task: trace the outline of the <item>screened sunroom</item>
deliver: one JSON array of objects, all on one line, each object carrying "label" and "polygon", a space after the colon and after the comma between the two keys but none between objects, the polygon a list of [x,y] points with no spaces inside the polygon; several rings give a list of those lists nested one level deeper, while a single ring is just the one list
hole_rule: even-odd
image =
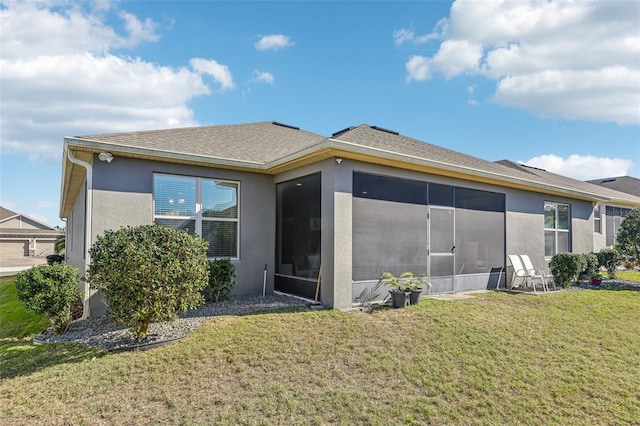
[{"label": "screened sunroom", "polygon": [[427,276],[432,285],[430,293],[446,293],[494,288],[503,276],[505,261],[505,194],[437,183],[358,172],[353,172],[353,267],[353,294],[354,300],[363,289],[375,283],[384,271],[396,275],[409,271]]}]

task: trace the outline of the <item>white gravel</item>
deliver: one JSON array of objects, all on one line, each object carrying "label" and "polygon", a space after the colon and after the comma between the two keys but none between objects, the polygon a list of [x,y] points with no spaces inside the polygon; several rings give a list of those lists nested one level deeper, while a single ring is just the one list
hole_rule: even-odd
[{"label": "white gravel", "polygon": [[131,332],[124,326],[114,323],[108,317],[92,318],[73,322],[64,334],[56,335],[49,329],[35,336],[34,343],[75,343],[88,345],[112,351],[138,348],[143,349],[152,347],[184,337],[195,330],[213,316],[246,314],[261,311],[300,306],[309,306],[308,302],[297,298],[276,294],[263,297],[257,296],[250,296],[234,297],[227,301],[205,304],[201,308],[182,313],[176,321],[150,324],[148,334],[141,341],[136,343]]}]

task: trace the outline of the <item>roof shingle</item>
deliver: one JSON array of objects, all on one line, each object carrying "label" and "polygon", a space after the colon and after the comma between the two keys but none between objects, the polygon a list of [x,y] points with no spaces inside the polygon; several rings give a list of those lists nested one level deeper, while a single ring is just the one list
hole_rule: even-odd
[{"label": "roof shingle", "polygon": [[79,136],[75,138],[111,144],[117,146],[145,149],[166,152],[264,164],[311,146],[322,141],[325,137],[274,122],[259,122],[246,124],[179,128],[122,133]]}]

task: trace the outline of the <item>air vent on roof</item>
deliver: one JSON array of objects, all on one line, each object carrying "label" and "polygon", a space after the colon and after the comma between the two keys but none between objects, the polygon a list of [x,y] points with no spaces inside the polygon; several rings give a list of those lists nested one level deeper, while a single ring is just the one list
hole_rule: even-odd
[{"label": "air vent on roof", "polygon": [[300,130],[300,128],[298,127],[293,126],[285,124],[275,121],[273,121],[272,124],[279,126],[296,130]]},{"label": "air vent on roof", "polygon": [[543,171],[547,171],[544,169],[540,168],[524,164],[519,164],[522,166],[527,168]]},{"label": "air vent on roof", "polygon": [[601,181],[601,183],[605,183],[614,182],[617,180],[614,178],[610,178],[612,179],[605,179]]},{"label": "air vent on roof", "polygon": [[399,132],[398,132],[380,127],[376,126],[370,126],[372,129],[388,133],[396,135],[399,135]]},{"label": "air vent on roof", "polygon": [[353,126],[349,126],[351,127],[348,127],[333,133],[332,136],[332,137],[336,137],[337,136],[353,129],[355,128]]}]

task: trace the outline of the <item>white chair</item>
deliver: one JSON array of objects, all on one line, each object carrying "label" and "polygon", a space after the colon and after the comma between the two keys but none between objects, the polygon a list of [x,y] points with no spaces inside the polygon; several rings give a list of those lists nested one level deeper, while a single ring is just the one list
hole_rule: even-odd
[{"label": "white chair", "polygon": [[518,255],[507,255],[513,267],[513,271],[512,278],[509,289],[511,290],[515,287],[519,287],[521,285],[516,285],[517,280],[520,279],[522,285],[526,285],[528,277],[528,274],[523,265],[521,260]]},{"label": "white chair", "polygon": [[519,255],[525,268],[531,276],[534,276],[542,280],[543,286],[544,291],[549,291],[549,283],[551,283],[553,287],[553,290],[556,290],[555,282],[554,278],[552,274],[541,269],[535,269],[528,255]]}]

